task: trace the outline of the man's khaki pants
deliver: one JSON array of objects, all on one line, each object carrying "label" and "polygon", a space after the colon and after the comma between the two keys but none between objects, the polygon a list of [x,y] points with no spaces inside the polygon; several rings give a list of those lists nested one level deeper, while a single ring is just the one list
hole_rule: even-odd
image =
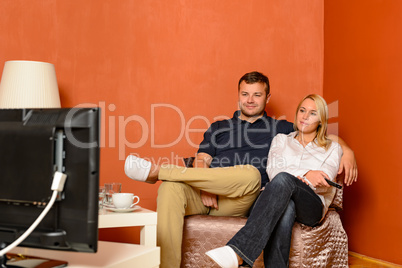
[{"label": "man's khaki pants", "polygon": [[[188,168],[170,165],[165,165],[161,167],[159,174],[159,179],[163,181],[158,190],[157,207],[158,218],[157,229],[157,234],[158,244],[161,248],[161,268],[179,268],[181,261],[181,251],[184,217],[185,215],[206,214],[220,216],[246,216],[251,206],[257,197],[260,191],[261,178],[260,173],[254,166],[248,165],[220,168]],[[203,205],[200,195],[200,190],[218,195],[218,209],[211,209]]]}]

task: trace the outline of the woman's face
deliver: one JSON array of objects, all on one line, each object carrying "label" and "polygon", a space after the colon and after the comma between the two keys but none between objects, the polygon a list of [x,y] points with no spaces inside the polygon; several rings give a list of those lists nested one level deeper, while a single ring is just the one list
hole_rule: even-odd
[{"label": "woman's face", "polygon": [[315,103],[312,99],[306,98],[302,103],[298,111],[297,110],[296,123],[297,127],[299,131],[305,134],[315,133],[320,123],[320,119]]}]

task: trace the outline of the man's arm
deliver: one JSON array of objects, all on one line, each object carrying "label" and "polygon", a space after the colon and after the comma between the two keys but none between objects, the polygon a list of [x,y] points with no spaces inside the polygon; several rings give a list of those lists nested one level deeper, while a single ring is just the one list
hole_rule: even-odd
[{"label": "man's arm", "polygon": [[[209,168],[212,161],[212,157],[209,154],[205,153],[198,153],[196,156],[193,164],[194,168]],[[218,208],[217,195],[209,193],[204,191],[200,191],[200,196],[204,206],[208,207],[212,207],[218,210]]]},{"label": "man's arm", "polygon": [[328,135],[328,138],[335,142],[339,143],[342,148],[343,152],[343,154],[338,172],[338,174],[341,174],[343,170],[344,172],[345,170],[345,176],[344,183],[348,186],[357,181],[358,172],[357,165],[354,153],[352,149],[340,138],[338,136],[334,135],[330,134],[332,135]]}]

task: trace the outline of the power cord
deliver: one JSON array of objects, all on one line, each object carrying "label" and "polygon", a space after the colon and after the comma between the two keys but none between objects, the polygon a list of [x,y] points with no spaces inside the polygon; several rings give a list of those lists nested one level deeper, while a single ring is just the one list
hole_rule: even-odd
[{"label": "power cord", "polygon": [[64,185],[67,177],[68,176],[60,172],[55,172],[52,183],[51,190],[53,190],[53,193],[51,198],[49,202],[45,208],[39,216],[31,226],[16,240],[8,246],[2,250],[0,252],[0,256],[4,255],[17,246],[28,237],[43,219],[47,214],[52,207],[58,195],[58,193],[63,191]]}]

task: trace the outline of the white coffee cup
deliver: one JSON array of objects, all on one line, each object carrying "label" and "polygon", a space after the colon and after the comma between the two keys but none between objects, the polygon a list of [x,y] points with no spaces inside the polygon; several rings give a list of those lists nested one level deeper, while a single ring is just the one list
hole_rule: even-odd
[{"label": "white coffee cup", "polygon": [[126,209],[131,207],[138,203],[140,200],[140,198],[132,193],[114,193],[112,196],[113,203],[116,208],[121,209]]}]

